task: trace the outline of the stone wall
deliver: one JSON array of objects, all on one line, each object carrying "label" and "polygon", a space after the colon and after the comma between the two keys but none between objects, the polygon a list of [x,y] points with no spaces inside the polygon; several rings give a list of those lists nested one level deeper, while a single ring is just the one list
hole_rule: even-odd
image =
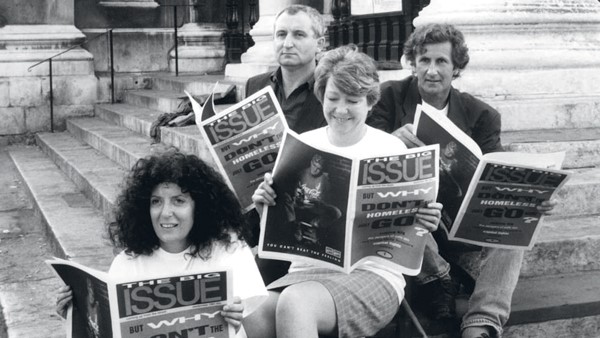
[{"label": "stone wall", "polygon": [[0,2],[0,14],[7,20],[6,25],[50,24],[54,25],[69,24],[73,22],[73,14],[72,6],[73,0],[4,0]]}]

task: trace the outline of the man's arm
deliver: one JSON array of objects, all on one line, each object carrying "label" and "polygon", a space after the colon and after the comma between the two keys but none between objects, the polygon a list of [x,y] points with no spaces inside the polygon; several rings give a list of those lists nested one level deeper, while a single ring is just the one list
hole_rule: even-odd
[{"label": "man's arm", "polygon": [[501,117],[499,113],[490,107],[487,109],[483,110],[472,131],[472,138],[480,147],[484,154],[492,152],[496,152],[503,151],[500,135],[501,133]]}]

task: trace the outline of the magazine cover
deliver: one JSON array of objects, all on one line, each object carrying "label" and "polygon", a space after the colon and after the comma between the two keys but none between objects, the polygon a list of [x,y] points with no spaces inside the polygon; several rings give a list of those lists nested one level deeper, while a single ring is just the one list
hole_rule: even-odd
[{"label": "magazine cover", "polygon": [[[257,187],[262,181],[264,174],[272,171],[284,131],[288,129],[287,123],[271,87],[266,87],[253,95],[211,117],[215,110],[212,99],[206,101],[206,104],[202,107],[189,95],[196,118],[196,123],[208,145],[209,150],[219,170],[227,183],[237,197],[243,209],[247,212],[254,207],[251,197]],[[213,113],[206,113],[207,109]]]},{"label": "magazine cover", "polygon": [[563,152],[546,154],[498,153],[486,154],[477,169],[472,183],[449,236],[450,239],[468,243],[494,247],[531,249],[534,245],[543,218],[537,207],[542,201],[549,200],[565,184],[569,177],[569,172],[552,168],[560,168],[565,154]]},{"label": "magazine cover", "polygon": [[444,207],[442,211],[442,222],[451,230],[467,191],[481,158],[482,153],[478,145],[467,135],[446,117],[435,114],[429,114],[421,110],[421,106],[417,105],[414,124],[415,128],[415,135],[426,144],[439,144],[440,152],[440,174],[438,200]]},{"label": "magazine cover", "polygon": [[351,182],[352,160],[348,158],[316,149],[300,141],[295,133],[291,131],[285,135],[284,145],[278,156],[278,163],[273,175],[273,187],[277,193],[277,206],[268,208],[268,215],[261,217],[261,233],[259,246],[262,250],[258,255],[269,258],[269,252],[281,254],[278,259],[292,259],[296,255],[300,255],[304,258],[318,260],[340,268],[344,267],[348,192]]},{"label": "magazine cover", "polygon": [[415,135],[426,144],[440,144],[440,185],[438,201],[443,204],[442,219],[449,239],[489,247],[529,249],[533,247],[542,218],[536,207],[544,200],[550,200],[556,191],[562,187],[569,177],[570,173],[560,169],[565,156],[564,152],[540,154],[509,152],[496,152],[483,155],[478,145],[444,115],[427,113],[418,106],[415,116]]},{"label": "magazine cover", "polygon": [[438,146],[431,146],[408,150],[392,150],[388,156],[354,159],[312,146],[304,142],[293,131],[289,131],[284,137],[273,175],[273,188],[277,194],[275,206],[264,208],[261,220],[261,233],[259,243],[259,257],[298,261],[348,272],[364,260],[376,261],[415,276],[420,270],[424,246],[424,237],[428,231],[415,225],[415,215],[419,207],[436,200],[438,184]]},{"label": "magazine cover", "polygon": [[438,146],[429,146],[409,150],[406,154],[360,160],[357,181],[356,192],[351,196],[356,198],[354,218],[352,225],[352,246],[350,264],[354,265],[366,259],[373,260],[383,264],[390,262],[401,266],[401,271],[408,275],[416,275],[420,271],[425,244],[424,237],[430,232],[425,229],[414,225],[417,210],[436,200],[438,188]]},{"label": "magazine cover", "polygon": [[86,338],[105,338],[109,337],[138,338],[146,337],[231,338],[235,336],[234,330],[221,315],[222,307],[232,300],[231,273],[227,271],[196,272],[173,276],[155,277],[144,279],[114,281],[110,279],[107,274],[70,261],[55,258],[46,262],[73,291],[73,303],[67,319],[67,337]]}]

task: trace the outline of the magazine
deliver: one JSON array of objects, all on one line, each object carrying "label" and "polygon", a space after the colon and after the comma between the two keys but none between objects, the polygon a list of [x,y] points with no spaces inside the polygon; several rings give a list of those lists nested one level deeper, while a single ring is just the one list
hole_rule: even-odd
[{"label": "magazine", "polygon": [[238,199],[245,213],[253,208],[252,195],[263,179],[264,173],[272,171],[284,131],[288,129],[286,120],[271,87],[266,87],[242,101],[214,115],[213,99],[208,99],[203,107],[189,95],[196,118],[196,123],[203,137],[207,142],[209,150],[217,167],[227,183]]},{"label": "magazine", "polygon": [[415,224],[415,216],[418,209],[436,200],[438,185],[438,174],[439,152],[437,145],[405,150],[391,149],[387,155],[367,158],[349,158],[304,142],[295,132],[289,131],[284,137],[273,174],[273,188],[276,193],[276,205],[263,210],[259,243],[259,257],[303,262],[349,273],[359,264],[367,260],[379,263],[409,275],[415,275],[420,272],[427,230]]},{"label": "magazine", "polygon": [[543,201],[548,200],[568,181],[571,172],[560,170],[565,156],[564,152],[541,154],[510,152],[496,152],[483,155],[478,145],[466,134],[444,115],[425,112],[418,104],[415,116],[415,135],[426,144],[440,144],[440,187],[438,200],[444,205],[442,220],[449,239],[489,247],[532,249],[543,217],[536,207]]},{"label": "magazine", "polygon": [[174,276],[153,276],[145,279],[125,280],[112,280],[106,273],[69,261],[56,258],[46,261],[66,284],[71,286],[73,294],[73,305],[69,309],[67,317],[67,338],[108,338],[112,337],[133,338],[151,337],[230,338],[235,336],[235,330],[221,317],[221,311],[224,305],[232,302],[231,273],[227,271],[201,271]]}]

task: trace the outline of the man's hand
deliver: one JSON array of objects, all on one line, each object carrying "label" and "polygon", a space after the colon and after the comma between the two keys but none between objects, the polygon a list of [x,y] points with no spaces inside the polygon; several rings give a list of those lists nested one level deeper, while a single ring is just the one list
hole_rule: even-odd
[{"label": "man's hand", "polygon": [[400,139],[408,148],[412,148],[424,146],[426,145],[414,135],[414,126],[411,124],[407,124],[403,126],[392,132],[392,134]]},{"label": "man's hand", "polygon": [[544,201],[539,205],[537,206],[537,210],[544,215],[552,215],[554,207],[557,205],[557,201],[553,199],[554,200]]},{"label": "man's hand", "polygon": [[67,314],[68,307],[72,305],[73,294],[71,289],[69,285],[63,286],[59,289],[57,293],[56,306],[56,311],[62,318],[66,318]]}]

